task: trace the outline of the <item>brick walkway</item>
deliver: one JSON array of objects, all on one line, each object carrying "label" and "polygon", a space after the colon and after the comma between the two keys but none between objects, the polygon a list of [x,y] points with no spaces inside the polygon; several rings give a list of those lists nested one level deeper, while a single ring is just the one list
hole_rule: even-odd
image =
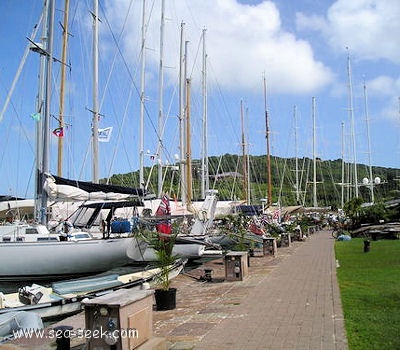
[{"label": "brick walkway", "polygon": [[285,258],[252,289],[246,298],[235,310],[231,316],[226,318],[213,328],[193,348],[198,350],[227,349],[270,349],[274,350],[305,349],[321,349],[325,350],[334,349],[347,349],[347,344],[339,293],[336,276],[336,265],[333,246],[335,242],[327,231],[320,231],[301,244],[293,253]]},{"label": "brick walkway", "polygon": [[[177,288],[177,308],[173,310],[153,312],[153,336],[165,338],[168,349],[175,350],[215,350],[239,349],[244,350],[268,349],[275,350],[346,350],[347,346],[340,300],[336,277],[336,265],[333,246],[334,242],[329,232],[321,231],[312,235],[304,242],[293,242],[291,246],[279,248],[277,257],[261,256],[251,258],[248,276],[243,281],[231,282],[224,281],[225,273],[222,258],[207,262],[196,269],[180,275],[173,280],[173,286]],[[0,345],[1,349],[22,349],[49,350],[55,347],[54,341],[47,339],[20,339],[12,344]],[[59,322],[64,325],[71,325],[76,329],[85,327],[84,312]],[[205,267],[213,268],[213,282],[201,282],[198,277],[202,275]],[[85,340],[81,338],[73,338],[70,345],[75,349],[85,349]]]}]

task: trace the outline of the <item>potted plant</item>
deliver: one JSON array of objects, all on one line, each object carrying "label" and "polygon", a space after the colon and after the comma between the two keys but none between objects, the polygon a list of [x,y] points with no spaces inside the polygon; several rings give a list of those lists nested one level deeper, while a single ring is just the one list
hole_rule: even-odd
[{"label": "potted plant", "polygon": [[174,228],[171,233],[167,234],[159,232],[152,232],[151,245],[155,251],[156,259],[155,263],[160,269],[160,273],[157,282],[157,287],[155,290],[156,310],[170,310],[176,308],[176,288],[170,288],[171,281],[169,277],[170,269],[171,265],[175,262],[177,258],[173,253],[173,249],[176,240],[177,230]]}]

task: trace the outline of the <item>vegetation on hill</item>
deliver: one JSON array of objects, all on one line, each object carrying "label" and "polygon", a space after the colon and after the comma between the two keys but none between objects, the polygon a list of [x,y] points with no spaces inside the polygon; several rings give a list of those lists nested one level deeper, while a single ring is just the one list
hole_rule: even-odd
[{"label": "vegetation on hill", "polygon": [[[297,173],[299,188],[299,201],[296,200],[296,158],[283,158],[271,156],[272,203],[277,202],[284,206],[300,204],[306,206],[312,206],[313,176],[313,159],[305,158],[298,159]],[[209,157],[210,188],[218,190],[220,200],[241,200],[245,198],[242,156],[229,154]],[[330,206],[337,209],[341,206],[342,192],[342,183],[349,183],[354,166],[348,163],[343,165],[341,159],[333,160],[322,160],[318,159],[316,177],[317,185],[317,200],[319,206]],[[267,169],[266,156],[249,156],[249,173],[251,193],[251,203],[260,204],[267,194]],[[375,202],[399,198],[399,192],[397,178],[399,174],[399,169],[379,167],[372,167],[373,178],[379,177],[382,182],[374,187]],[[171,167],[167,167],[162,170],[165,172],[163,190],[180,199],[179,184],[179,173]],[[110,178],[112,184],[134,187],[138,187],[139,181],[138,171],[129,173],[114,175]],[[193,174],[193,200],[200,199],[200,186],[201,176],[200,161],[193,160],[192,170]],[[150,176],[149,191],[157,194],[157,168],[145,168],[145,180]],[[369,178],[369,169],[366,165],[358,164],[357,169],[359,184],[365,178]],[[369,202],[371,198],[370,187],[359,185],[359,197],[365,202]],[[354,187],[343,185],[343,198],[346,203],[354,194]],[[345,176],[342,182],[342,169],[343,167]]]}]

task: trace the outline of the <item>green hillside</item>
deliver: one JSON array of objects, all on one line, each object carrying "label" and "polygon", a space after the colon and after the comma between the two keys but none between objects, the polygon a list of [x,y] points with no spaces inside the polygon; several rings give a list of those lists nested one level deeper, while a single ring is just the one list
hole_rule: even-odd
[{"label": "green hillside", "polygon": [[[297,173],[299,188],[298,194],[299,204],[296,199],[296,158],[282,158],[271,156],[272,202],[280,201],[281,205],[291,205],[302,204],[306,206],[312,206],[313,177],[313,159],[305,158],[298,159]],[[236,200],[245,198],[243,171],[243,162],[241,156],[229,154],[217,157],[209,157],[210,188],[218,190],[220,200]],[[342,195],[342,166],[344,170],[344,183],[351,183],[350,179],[354,179],[354,164],[342,164],[342,159],[332,160],[322,160],[318,159],[316,163],[317,200],[319,206],[325,206],[340,207]],[[249,172],[251,193],[250,197],[253,204],[260,204],[262,199],[267,196],[267,167],[266,156],[249,156]],[[400,169],[378,167],[372,167],[372,178],[379,177],[382,183],[374,187],[375,202],[391,199],[399,197],[399,184],[397,180],[400,174]],[[164,183],[163,190],[173,196],[180,197],[179,188],[179,172],[174,171],[169,167],[164,169]],[[111,179],[112,184],[134,187],[138,187],[139,181],[138,171],[132,173],[113,175]],[[193,200],[200,199],[200,187],[201,173],[199,160],[193,160],[192,168],[193,176]],[[152,168],[145,168],[145,176],[146,182],[150,174],[149,192],[157,193],[157,168]],[[369,168],[365,165],[357,164],[358,183],[361,184],[364,178],[369,178]],[[372,199],[369,186],[359,186],[359,195],[366,203]],[[354,197],[355,187],[343,185],[343,192],[344,202]]]}]

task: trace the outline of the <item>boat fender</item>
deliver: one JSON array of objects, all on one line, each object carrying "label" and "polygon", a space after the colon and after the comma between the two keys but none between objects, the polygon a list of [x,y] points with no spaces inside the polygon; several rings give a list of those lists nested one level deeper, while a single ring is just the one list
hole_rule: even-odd
[{"label": "boat fender", "polygon": [[148,282],[145,282],[141,284],[141,288],[139,289],[143,290],[147,290],[150,289],[151,286],[150,285]]},{"label": "boat fender", "polygon": [[5,296],[1,291],[0,293],[0,309],[3,309],[5,306]]}]

